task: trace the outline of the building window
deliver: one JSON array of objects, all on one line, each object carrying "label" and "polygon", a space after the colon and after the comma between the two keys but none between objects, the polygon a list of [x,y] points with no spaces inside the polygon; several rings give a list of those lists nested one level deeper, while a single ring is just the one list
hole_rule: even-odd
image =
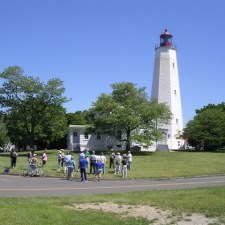
[{"label": "building window", "polygon": [[119,140],[121,140],[122,137],[121,130],[119,130],[118,129],[116,138]]},{"label": "building window", "polygon": [[87,136],[89,136],[87,132],[85,132],[84,135],[84,139],[88,139],[89,137]]},{"label": "building window", "polygon": [[101,138],[101,133],[99,132],[97,132],[97,139],[100,140]]},{"label": "building window", "polygon": [[175,65],[173,62],[173,65],[172,63],[174,69]]},{"label": "building window", "polygon": [[176,95],[176,90],[174,90],[174,94]]},{"label": "building window", "polygon": [[77,132],[73,132],[73,136],[76,137],[77,137]]}]

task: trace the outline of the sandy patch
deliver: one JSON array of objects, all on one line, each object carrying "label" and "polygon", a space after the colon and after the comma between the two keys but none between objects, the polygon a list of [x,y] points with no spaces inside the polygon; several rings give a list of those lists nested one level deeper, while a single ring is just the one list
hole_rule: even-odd
[{"label": "sandy patch", "polygon": [[112,203],[107,202],[103,203],[81,204],[74,204],[73,206],[68,207],[77,210],[87,210],[85,209],[101,210],[105,212],[112,212],[116,213],[121,214],[122,217],[136,217],[134,218],[140,217],[148,219],[150,222],[150,224],[159,225],[175,224],[178,225],[207,225],[215,223],[213,224],[219,224],[217,219],[215,218],[206,218],[204,215],[195,213],[193,214],[178,213],[168,210],[163,210],[152,207],[145,205],[137,205],[133,206],[127,205],[120,205]]}]

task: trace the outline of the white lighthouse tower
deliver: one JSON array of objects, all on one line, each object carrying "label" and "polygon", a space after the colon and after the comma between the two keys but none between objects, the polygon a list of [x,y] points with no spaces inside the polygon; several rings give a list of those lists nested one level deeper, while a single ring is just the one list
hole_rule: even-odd
[{"label": "white lighthouse tower", "polygon": [[172,120],[167,124],[158,124],[158,128],[163,132],[164,139],[158,142],[158,149],[178,149],[182,148],[183,144],[183,139],[179,138],[182,133],[183,129],[183,120],[182,113],[181,100],[179,80],[177,58],[176,49],[172,42],[172,36],[166,29],[160,36],[160,45],[156,46],[155,51],[154,73],[153,76],[152,89],[151,98],[157,99],[159,103],[166,103],[169,107],[173,115]]}]

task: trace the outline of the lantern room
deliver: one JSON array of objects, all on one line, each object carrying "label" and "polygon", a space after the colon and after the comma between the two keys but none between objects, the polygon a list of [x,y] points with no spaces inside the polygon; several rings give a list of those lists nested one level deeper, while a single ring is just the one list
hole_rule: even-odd
[{"label": "lantern room", "polygon": [[173,35],[170,34],[167,30],[166,28],[165,30],[160,36],[160,47],[163,46],[172,46],[172,39]]}]

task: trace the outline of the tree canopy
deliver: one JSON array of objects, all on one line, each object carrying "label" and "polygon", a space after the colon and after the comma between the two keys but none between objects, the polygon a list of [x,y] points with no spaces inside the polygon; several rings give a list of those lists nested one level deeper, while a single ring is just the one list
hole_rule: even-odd
[{"label": "tree canopy", "polygon": [[194,118],[188,122],[185,129],[184,130],[184,135],[190,145],[193,146],[198,149],[200,148],[204,148],[206,150],[215,150],[221,147],[225,147],[225,104],[224,102],[222,103],[217,105],[211,104],[208,105],[202,108],[203,109],[196,110],[196,114]]},{"label": "tree canopy", "polygon": [[[139,140],[146,144],[150,144],[151,141],[156,139],[155,138],[157,126],[156,127],[157,121],[168,122],[171,118],[171,113],[167,105],[163,104],[160,104],[155,100],[150,101],[146,93],[145,88],[137,88],[135,84],[128,82],[123,82],[119,83],[115,83],[111,85],[112,89],[112,93],[108,94],[103,93],[98,97],[97,101],[93,103],[93,107],[89,110],[96,130],[100,129],[104,134],[112,135],[117,138],[120,137],[119,141],[125,141],[127,150],[130,149],[130,145],[132,140]],[[118,131],[123,131],[123,136],[118,135]],[[160,138],[158,132],[157,134],[158,138]],[[146,132],[141,132],[142,129]]]},{"label": "tree canopy", "polygon": [[38,77],[28,76],[24,75],[24,71],[18,66],[7,67],[0,75],[0,78],[4,78],[4,82],[0,90],[0,104],[2,108],[2,112],[5,116],[4,119],[10,138],[15,144],[24,146],[29,144],[33,149],[34,144],[41,143],[47,145],[49,140],[56,140],[65,136],[67,123],[65,110],[61,105],[69,100],[63,96],[65,89],[61,80],[57,78],[50,79],[46,84],[40,81]]}]

